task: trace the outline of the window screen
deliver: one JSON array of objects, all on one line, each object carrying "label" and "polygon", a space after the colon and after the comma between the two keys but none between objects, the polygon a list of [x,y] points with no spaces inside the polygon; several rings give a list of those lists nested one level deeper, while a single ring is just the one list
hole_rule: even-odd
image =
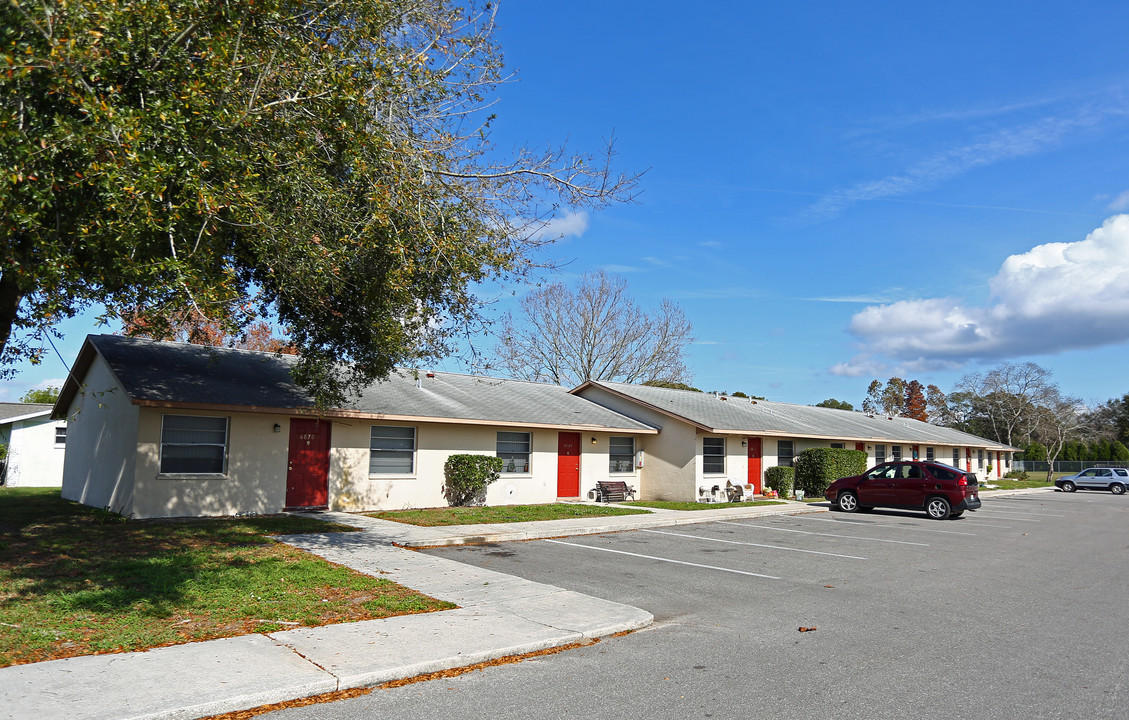
[{"label": "window screen", "polygon": [[611,437],[609,451],[609,472],[632,472],[634,469],[634,438],[630,437]]},{"label": "window screen", "polygon": [[723,474],[725,471],[725,439],[718,437],[705,437],[703,440],[703,474]]},{"label": "window screen", "polygon": [[221,474],[225,472],[228,421],[226,417],[209,417],[174,415],[163,415],[160,467],[161,474]]},{"label": "window screen", "polygon": [[399,426],[372,426],[370,438],[370,455],[369,474],[410,474],[414,472],[414,457],[416,446],[415,428]]},{"label": "window screen", "polygon": [[530,471],[531,432],[506,432],[498,432],[496,451],[497,456],[503,460],[502,473],[526,473]]}]

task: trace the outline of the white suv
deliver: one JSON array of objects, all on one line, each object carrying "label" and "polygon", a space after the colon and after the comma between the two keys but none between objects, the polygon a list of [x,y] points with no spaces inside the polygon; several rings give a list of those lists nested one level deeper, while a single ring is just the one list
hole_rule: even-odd
[{"label": "white suv", "polygon": [[1055,486],[1066,492],[1073,492],[1078,489],[1108,490],[1115,494],[1124,494],[1129,486],[1129,470],[1122,468],[1089,468],[1075,475],[1062,477],[1054,481]]}]

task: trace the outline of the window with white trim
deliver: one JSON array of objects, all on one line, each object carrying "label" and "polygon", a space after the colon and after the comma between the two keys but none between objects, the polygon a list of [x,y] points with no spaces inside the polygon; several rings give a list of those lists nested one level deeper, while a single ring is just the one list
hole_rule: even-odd
[{"label": "window with white trim", "polygon": [[725,474],[725,438],[719,437],[704,437],[702,454],[703,458],[703,474]]},{"label": "window with white trim", "polygon": [[959,457],[959,448],[953,448],[952,453],[952,461],[953,467],[959,467],[960,458]]},{"label": "window with white trim", "polygon": [[794,441],[790,440],[779,440],[777,446],[777,466],[791,467],[794,466]]},{"label": "window with white trim", "polygon": [[228,418],[184,415],[164,415],[162,419],[161,446],[159,468],[160,474],[206,474],[223,475],[226,469],[228,434]]},{"label": "window with white trim", "polygon": [[832,449],[844,449],[845,445],[844,443],[840,442],[833,442],[829,444]]},{"label": "window with white trim", "polygon": [[902,457],[902,447],[899,445],[891,445],[891,459],[894,461],[900,461]]},{"label": "window with white trim", "polygon": [[531,438],[531,432],[498,431],[497,436],[496,455],[503,460],[502,474],[521,474],[530,472]]},{"label": "window with white trim", "polygon": [[933,462],[935,458],[934,449],[933,447],[926,447],[926,460],[929,462]]},{"label": "window with white trim", "polygon": [[416,446],[416,428],[408,426],[372,426],[370,436],[370,453],[369,474],[386,474],[407,475],[414,473],[414,462]]},{"label": "window with white trim", "polygon": [[634,472],[634,437],[609,437],[609,473],[619,473]]},{"label": "window with white trim", "polygon": [[886,460],[886,446],[883,444],[875,444],[875,463],[876,465],[884,463]]},{"label": "window with white trim", "polygon": [[984,469],[984,450],[979,448],[977,452],[978,456],[978,469]]},{"label": "window with white trim", "polygon": [[55,426],[55,446],[65,446],[67,431],[67,426]]}]

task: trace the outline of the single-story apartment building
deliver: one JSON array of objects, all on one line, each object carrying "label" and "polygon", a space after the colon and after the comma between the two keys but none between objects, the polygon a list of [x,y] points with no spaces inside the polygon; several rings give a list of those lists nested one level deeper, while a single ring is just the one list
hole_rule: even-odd
[{"label": "single-story apartment building", "polygon": [[864,414],[617,383],[591,382],[571,390],[547,384],[451,373],[403,370],[371,386],[346,407],[318,409],[310,396],[290,379],[291,356],[106,335],[88,336],[55,406],[54,417],[69,420],[62,497],[139,518],[269,513],[298,508],[369,510],[443,506],[443,463],[455,452],[495,455],[503,459],[502,478],[488,488],[486,504],[544,503],[589,495],[599,481],[624,480],[645,499],[702,500],[701,488],[728,481],[760,487],[764,468],[789,463],[794,454],[809,447],[863,447],[874,460],[917,454],[955,462],[1006,462],[1012,449],[978,437],[914,421],[869,417]]},{"label": "single-story apartment building", "polygon": [[889,460],[914,459],[942,462],[975,473],[982,479],[1003,474],[1017,448],[945,427],[907,418],[870,415],[866,413],[624,383],[588,381],[570,392],[660,429],[647,460],[644,496],[653,499],[697,501],[710,497],[714,487],[728,483],[753,486],[755,492],[761,492],[765,468],[781,465],[791,466],[796,455],[805,450],[821,447],[856,449],[867,453],[869,467]]},{"label": "single-story apartment building", "polygon": [[0,484],[12,487],[58,487],[62,484],[67,426],[65,421],[52,418],[52,404],[22,403],[1,402],[0,407],[0,445],[7,446],[7,457],[0,460]]}]

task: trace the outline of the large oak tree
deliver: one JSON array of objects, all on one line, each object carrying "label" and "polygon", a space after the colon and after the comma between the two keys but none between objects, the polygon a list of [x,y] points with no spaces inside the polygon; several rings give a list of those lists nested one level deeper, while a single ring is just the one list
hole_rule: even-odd
[{"label": "large oak tree", "polygon": [[100,303],[112,314],[143,308],[149,328],[190,311],[236,331],[268,316],[287,328],[301,356],[296,377],[325,401],[340,401],[350,390],[386,374],[394,365],[443,352],[450,335],[480,317],[474,283],[523,275],[534,261],[540,230],[559,208],[591,207],[631,198],[636,179],[610,172],[611,146],[601,157],[571,156],[558,147],[500,157],[490,143],[490,92],[504,78],[500,51],[492,39],[494,8],[488,3],[436,0],[6,0],[0,8],[0,334],[0,374],[9,373],[16,359],[41,355],[44,338],[60,320]]}]

